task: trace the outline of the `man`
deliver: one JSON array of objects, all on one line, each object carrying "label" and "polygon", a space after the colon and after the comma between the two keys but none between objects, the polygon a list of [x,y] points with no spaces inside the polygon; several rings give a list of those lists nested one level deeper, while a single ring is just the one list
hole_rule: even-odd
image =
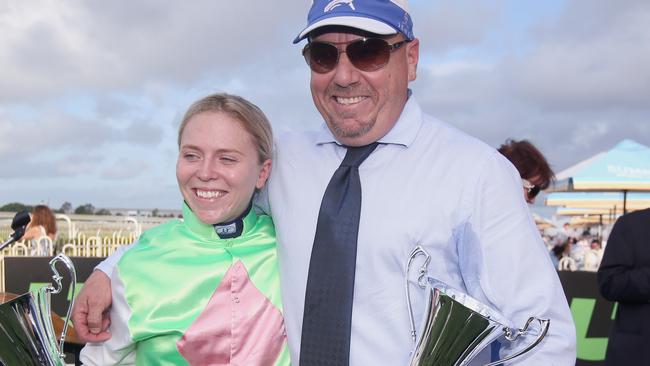
[{"label": "man", "polygon": [[[515,194],[521,183],[517,174],[501,155],[486,145],[423,113],[407,86],[415,79],[419,54],[419,40],[413,36],[411,20],[404,0],[314,1],[308,17],[308,25],[294,42],[307,38],[309,42],[303,53],[311,69],[311,90],[314,103],[326,123],[320,131],[282,136],[278,141],[275,162],[267,192],[278,238],[283,305],[288,339],[293,362],[304,366],[316,364],[355,365],[406,365],[413,347],[407,303],[404,294],[405,264],[411,251],[419,244],[430,253],[429,275],[460,289],[498,310],[518,328],[531,316],[550,318],[552,323],[549,333],[538,347],[521,360],[527,365],[572,365],[575,361],[575,336],[570,314],[561,286],[521,195]],[[333,174],[353,147],[363,147],[376,142],[380,143],[358,169],[363,196],[358,227],[352,312],[343,360],[304,361],[312,355],[300,351],[308,335],[304,328],[306,294],[311,290],[312,270],[320,264],[314,257],[315,239],[319,239],[321,201],[327,193]],[[101,326],[99,312],[111,303],[102,297],[108,286],[106,279],[96,272],[91,279],[92,288],[81,293],[73,317],[78,331],[90,339],[100,339],[107,335],[92,336],[87,332],[86,313],[95,328]],[[412,291],[416,325],[422,320],[424,293],[417,290],[417,273],[410,273],[409,280]],[[477,362],[484,362],[490,353],[487,349]],[[503,353],[511,354],[510,347],[504,347]]]},{"label": "man", "polygon": [[647,346],[650,335],[650,245],[650,208],[621,216],[616,222],[609,236],[598,274],[598,280],[601,294],[608,300],[618,302],[617,314],[610,334],[605,361],[606,365],[650,365],[650,350]]},{"label": "man", "polygon": [[543,155],[533,144],[526,140],[522,140],[518,141],[510,139],[499,147],[498,151],[508,159],[515,167],[521,176],[525,199],[528,203],[533,204],[537,195],[541,191],[547,188],[554,178],[554,174],[547,161]]}]

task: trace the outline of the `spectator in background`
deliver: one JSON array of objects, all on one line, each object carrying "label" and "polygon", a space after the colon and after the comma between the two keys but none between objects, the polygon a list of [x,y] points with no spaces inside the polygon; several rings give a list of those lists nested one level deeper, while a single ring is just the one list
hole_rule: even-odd
[{"label": "spectator in background", "polygon": [[57,231],[56,224],[56,220],[54,215],[47,205],[36,205],[31,214],[31,220],[24,235],[23,240],[37,239],[44,236],[48,237],[53,241],[55,240]]},{"label": "spectator in background", "polygon": [[575,271],[577,268],[577,264],[575,260],[571,257],[572,251],[572,247],[569,241],[568,241],[563,244],[555,246],[550,253],[551,255],[551,259],[556,269],[561,270],[568,270]]},{"label": "spectator in background", "polygon": [[31,255],[46,256],[51,254],[48,248],[52,247],[56,239],[57,230],[56,225],[56,220],[54,215],[47,205],[36,205],[31,214],[31,220],[22,239],[26,242],[31,241],[32,247]]},{"label": "spectator in background", "polygon": [[585,252],[584,257],[583,269],[587,271],[597,271],[603,256],[603,252],[600,241],[596,239],[592,239],[590,245],[590,249]]},{"label": "spectator in background", "polygon": [[518,140],[509,139],[497,149],[498,151],[510,161],[517,169],[522,179],[525,200],[531,204],[535,202],[535,198],[540,191],[548,188],[555,176],[547,161],[541,152],[532,144],[526,140]]},{"label": "spectator in background", "polygon": [[572,237],[574,234],[575,232],[576,231],[571,228],[569,223],[567,222],[563,224],[563,226],[562,233],[567,237]]},{"label": "spectator in background", "polygon": [[549,252],[551,259],[553,264],[556,269],[559,267],[559,262],[565,252],[567,245],[565,244],[561,244],[553,247]]},{"label": "spectator in background", "polygon": [[570,237],[568,240],[571,246],[571,252],[570,256],[575,262],[578,268],[584,268],[585,262],[585,257],[588,253],[590,251],[589,246],[589,241],[585,239],[579,240],[575,237]]},{"label": "spectator in background", "polygon": [[590,247],[592,250],[600,250],[602,249],[602,245],[601,244],[597,239],[593,239],[591,242]]},{"label": "spectator in background", "polygon": [[645,209],[621,216],[616,222],[609,237],[598,273],[598,281],[601,293],[605,299],[618,302],[616,317],[610,335],[607,348],[605,361],[605,365],[650,365],[650,349],[648,344],[650,337],[650,245],[650,209]]}]

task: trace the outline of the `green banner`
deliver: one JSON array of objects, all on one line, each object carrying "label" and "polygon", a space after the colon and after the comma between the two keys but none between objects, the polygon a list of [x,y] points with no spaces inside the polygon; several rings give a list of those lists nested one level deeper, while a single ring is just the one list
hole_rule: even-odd
[{"label": "green banner", "polygon": [[576,328],[577,344],[577,359],[576,366],[597,366],[604,365],[604,361],[609,333],[612,326],[615,312],[615,304],[606,300],[600,295],[595,272],[571,272],[563,271],[558,273],[573,316]]}]

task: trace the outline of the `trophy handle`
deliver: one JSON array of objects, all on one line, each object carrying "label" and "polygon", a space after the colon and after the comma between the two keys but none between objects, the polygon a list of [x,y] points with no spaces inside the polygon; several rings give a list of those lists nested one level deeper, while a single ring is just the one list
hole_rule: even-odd
[{"label": "trophy handle", "polygon": [[413,260],[419,255],[425,255],[425,260],[419,270],[418,275],[418,284],[421,288],[425,288],[426,283],[423,281],[427,273],[427,268],[431,258],[429,254],[418,244],[411,253],[407,262],[405,270],[406,274],[405,279],[405,285],[407,304],[409,312],[409,317],[411,325],[411,334],[413,342],[416,343],[417,339],[417,334],[416,334],[414,317],[412,307],[410,293],[409,279],[410,268]]},{"label": "trophy handle", "polygon": [[542,319],[535,317],[530,317],[523,328],[521,328],[514,332],[508,327],[504,328],[505,337],[508,341],[512,342],[518,339],[522,335],[526,334],[531,323],[535,320],[539,322],[541,329],[540,333],[535,340],[534,340],[528,345],[516,353],[506,357],[502,359],[485,365],[486,366],[493,366],[501,364],[505,362],[513,359],[522,355],[526,353],[539,344],[546,334],[549,328],[550,324],[550,319]]},{"label": "trophy handle", "polygon": [[62,277],[55,268],[55,264],[58,262],[64,263],[68,270],[71,277],[71,284],[72,296],[67,312],[63,327],[59,345],[59,353],[60,357],[64,357],[64,344],[72,309],[74,304],[75,290],[77,282],[75,268],[71,260],[65,255],[61,253],[52,259],[49,263],[54,275],[51,277],[56,284],[48,286],[47,291],[54,294],[60,293],[62,289],[62,285],[61,283]]}]

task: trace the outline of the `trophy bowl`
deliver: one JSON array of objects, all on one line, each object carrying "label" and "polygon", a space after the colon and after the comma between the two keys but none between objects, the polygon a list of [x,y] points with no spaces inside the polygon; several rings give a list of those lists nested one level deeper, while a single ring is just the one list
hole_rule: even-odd
[{"label": "trophy bowl", "polygon": [[62,290],[61,277],[54,266],[58,262],[63,262],[71,275],[71,290],[74,295],[76,283],[76,275],[74,266],[69,258],[61,253],[49,262],[54,273],[53,278],[55,285],[45,286],[35,291],[26,293],[4,303],[0,304],[0,365],[13,366],[65,366],[63,346],[74,298],[70,302],[59,343],[52,323],[50,298],[52,293],[57,294]]},{"label": "trophy bowl", "polygon": [[[427,275],[428,255],[421,247],[417,247],[411,255],[406,268],[407,272],[406,291],[408,308],[410,312],[412,335],[415,346],[411,355],[410,366],[465,366],[493,341],[503,336],[506,341],[513,343],[520,341],[520,336],[530,333],[529,326],[536,320],[539,324],[539,333],[529,344],[525,344],[516,352],[500,360],[489,363],[484,366],[494,366],[521,356],[537,346],[546,335],[550,324],[550,320],[530,317],[522,328],[514,330],[509,327],[507,319],[496,310],[463,292]],[[426,259],[419,272],[418,285],[426,292],[422,322],[417,333],[415,329],[414,318],[410,300],[410,292],[408,280],[408,274],[412,260],[418,255],[425,255]]]}]

